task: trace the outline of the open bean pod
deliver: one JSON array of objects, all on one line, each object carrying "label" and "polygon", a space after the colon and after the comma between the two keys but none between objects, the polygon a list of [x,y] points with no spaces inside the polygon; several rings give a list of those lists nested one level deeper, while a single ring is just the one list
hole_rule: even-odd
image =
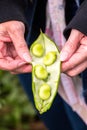
[{"label": "open bean pod", "polygon": [[34,42],[31,46],[30,49],[30,53],[32,57],[32,64],[33,68],[32,73],[32,88],[35,104],[36,107],[40,113],[43,113],[47,111],[51,106],[56,94],[57,94],[59,81],[60,77],[60,66],[61,64],[59,56],[59,51],[55,43],[43,33],[41,32],[38,38]]}]

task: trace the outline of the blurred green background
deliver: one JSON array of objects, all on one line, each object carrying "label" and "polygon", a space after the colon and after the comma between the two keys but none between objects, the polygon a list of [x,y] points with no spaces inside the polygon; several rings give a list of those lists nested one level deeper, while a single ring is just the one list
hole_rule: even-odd
[{"label": "blurred green background", "polygon": [[29,123],[31,122],[35,119],[36,115],[36,113],[32,104],[28,98],[27,97],[22,88],[18,79],[16,75],[13,75],[9,73],[4,71],[0,71],[0,130],[30,130],[30,126]]}]

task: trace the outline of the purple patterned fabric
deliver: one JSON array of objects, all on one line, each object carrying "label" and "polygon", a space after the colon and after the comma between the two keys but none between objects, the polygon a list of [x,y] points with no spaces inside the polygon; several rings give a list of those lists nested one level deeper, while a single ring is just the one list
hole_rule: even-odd
[{"label": "purple patterned fabric", "polygon": [[[70,77],[65,74],[61,73],[61,79],[58,91],[60,95],[72,108],[83,120],[87,125],[87,107],[85,103],[84,99],[82,95],[82,83],[81,79],[77,76],[73,78]],[[46,28],[45,33],[58,45],[60,52],[65,43],[65,39],[63,35],[63,31],[65,28],[66,27],[65,22],[65,11],[64,13],[65,1],[63,0],[48,0],[47,7],[46,16],[47,14]],[[77,6],[79,6],[79,0],[76,0]]]}]

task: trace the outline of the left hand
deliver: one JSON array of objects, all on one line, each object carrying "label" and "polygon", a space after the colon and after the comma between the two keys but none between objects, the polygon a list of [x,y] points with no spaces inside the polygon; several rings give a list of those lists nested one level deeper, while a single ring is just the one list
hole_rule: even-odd
[{"label": "left hand", "polygon": [[62,72],[63,72],[69,75],[69,76],[73,76],[77,75],[87,68],[87,36],[86,36],[77,30],[73,29],[72,29],[71,33],[67,41],[66,42],[64,47],[61,52],[60,57],[62,58],[60,58],[62,62],[62,68],[61,66]]},{"label": "left hand", "polygon": [[9,21],[7,22],[1,23],[0,26],[0,70],[5,70],[15,74],[24,73],[28,73],[32,71],[32,67],[31,64],[29,64],[31,61],[31,59],[28,47],[27,48],[27,44],[24,38],[25,28],[25,27],[24,23],[23,23],[19,21]]}]

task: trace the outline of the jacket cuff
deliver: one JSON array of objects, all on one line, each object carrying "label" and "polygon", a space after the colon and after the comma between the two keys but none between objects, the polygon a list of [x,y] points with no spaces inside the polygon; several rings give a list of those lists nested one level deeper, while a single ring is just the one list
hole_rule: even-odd
[{"label": "jacket cuff", "polygon": [[26,0],[21,0],[23,1],[19,0],[0,0],[0,23],[5,22],[11,20],[17,20],[21,21],[25,23],[26,19],[25,21],[24,13],[26,5],[26,1],[25,3]]},{"label": "jacket cuff", "polygon": [[71,30],[71,29],[75,29],[78,30],[84,34],[87,35],[87,14],[86,16],[87,8],[87,0],[85,0],[82,4],[78,10],[76,14],[68,25],[65,29],[64,31],[64,35],[66,39],[69,37]]}]

